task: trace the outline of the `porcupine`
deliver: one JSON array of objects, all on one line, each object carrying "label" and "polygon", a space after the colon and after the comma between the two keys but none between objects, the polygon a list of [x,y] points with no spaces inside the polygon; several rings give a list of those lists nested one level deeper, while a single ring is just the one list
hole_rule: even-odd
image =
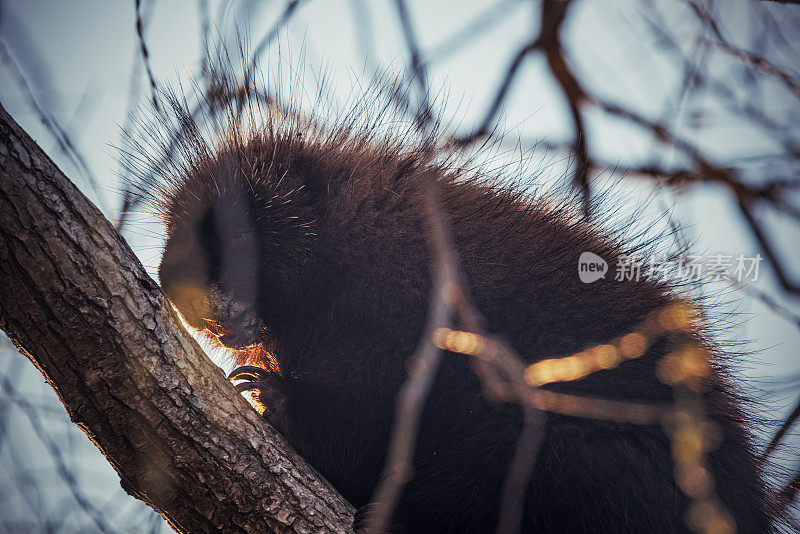
[{"label": "porcupine", "polygon": [[[164,219],[167,237],[159,272],[161,286],[187,322],[231,350],[240,371],[235,373],[265,406],[265,416],[304,458],[365,514],[385,464],[397,393],[406,378],[406,365],[423,331],[432,285],[431,254],[421,208],[420,180],[433,180],[471,298],[486,320],[486,331],[505,339],[528,363],[575,352],[629,333],[643,320],[677,300],[674,286],[657,280],[617,280],[610,276],[589,284],[580,282],[576,269],[581,252],[592,251],[614,266],[630,247],[577,214],[569,205],[507,184],[500,178],[436,153],[437,132],[415,141],[412,127],[399,133],[390,112],[392,97],[382,106],[372,94],[341,119],[323,120],[280,106],[246,84],[243,92],[225,66],[208,72],[217,96],[232,97],[226,117],[211,139],[203,133],[182,99],[171,96],[172,106],[153,119],[180,131],[170,147],[157,135],[151,137],[158,155],[148,155],[157,173],[139,166],[140,189]],[[524,497],[522,532],[686,532],[689,499],[676,483],[669,436],[661,426],[548,413],[534,469]],[[491,532],[496,528],[504,482],[523,421],[519,405],[489,401],[468,357],[446,352],[423,410],[413,460],[413,477],[406,485],[392,519],[392,532]],[[718,449],[709,452],[708,463],[718,497],[742,533],[768,532],[773,516],[736,389],[726,371],[726,353],[714,349],[710,375],[705,378],[704,405],[722,435]],[[683,335],[663,335],[639,357],[573,381],[544,385],[542,389],[579,396],[648,404],[670,404],[675,390],[658,379],[657,362],[687,341]],[[699,330],[689,337],[710,342]]]}]

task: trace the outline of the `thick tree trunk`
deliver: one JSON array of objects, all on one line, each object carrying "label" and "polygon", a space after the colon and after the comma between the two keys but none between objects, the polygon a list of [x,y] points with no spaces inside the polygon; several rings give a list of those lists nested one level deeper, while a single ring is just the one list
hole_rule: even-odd
[{"label": "thick tree trunk", "polygon": [[0,106],[0,326],[19,349],[37,366],[60,397],[73,421],[87,433],[116,469],[127,492],[151,505],[181,532],[265,532],[350,532],[353,508],[288,446],[285,440],[254,411],[184,329],[173,309],[116,230]]}]

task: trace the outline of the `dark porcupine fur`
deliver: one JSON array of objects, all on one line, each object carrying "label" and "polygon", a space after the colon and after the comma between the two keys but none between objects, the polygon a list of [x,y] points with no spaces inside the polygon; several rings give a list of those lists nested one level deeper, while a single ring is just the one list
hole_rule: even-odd
[{"label": "dark porcupine fur", "polygon": [[[668,284],[650,280],[617,282],[611,277],[586,285],[575,273],[580,253],[591,250],[614,265],[627,248],[559,203],[503,186],[472,167],[421,149],[411,130],[398,133],[390,109],[371,96],[345,117],[330,121],[297,115],[249,87],[237,93],[225,67],[209,74],[219,94],[239,96],[215,117],[221,126],[208,138],[182,98],[171,96],[172,108],[145,125],[152,153],[135,144],[139,189],[164,218],[168,235],[159,274],[163,289],[190,325],[209,332],[233,351],[237,362],[270,370],[261,394],[269,419],[305,459],[357,507],[366,506],[382,473],[393,419],[395,397],[406,376],[406,363],[422,333],[432,283],[430,253],[421,213],[418,183],[424,173],[433,173],[469,289],[491,332],[503,337],[529,362],[574,352],[627,333],[650,314],[675,300],[677,291]],[[523,532],[684,533],[688,500],[676,484],[669,439],[662,427],[594,420],[549,413],[544,438],[524,501]],[[521,425],[521,411],[517,405],[488,402],[467,356],[446,353],[423,412],[414,459],[414,474],[393,517],[397,532],[494,532],[503,485]],[[771,532],[772,511],[740,405],[725,371],[727,357],[718,351],[704,397],[709,417],[720,427],[723,440],[707,459],[719,497],[742,533]],[[656,361],[683,342],[665,335],[641,357],[573,382],[548,385],[546,389],[585,396],[650,404],[672,402],[673,390],[656,377]],[[179,131],[177,143],[159,131]]]}]

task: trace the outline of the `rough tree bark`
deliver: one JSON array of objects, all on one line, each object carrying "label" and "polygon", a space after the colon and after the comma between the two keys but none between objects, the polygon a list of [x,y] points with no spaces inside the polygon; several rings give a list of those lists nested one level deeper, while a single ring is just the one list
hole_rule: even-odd
[{"label": "rough tree bark", "polygon": [[171,306],[116,230],[0,106],[0,326],[23,354],[37,366],[60,397],[73,421],[87,433],[116,469],[127,492],[153,506],[176,530],[191,532],[350,532],[353,508],[287,445],[284,439],[253,410],[185,330]]}]

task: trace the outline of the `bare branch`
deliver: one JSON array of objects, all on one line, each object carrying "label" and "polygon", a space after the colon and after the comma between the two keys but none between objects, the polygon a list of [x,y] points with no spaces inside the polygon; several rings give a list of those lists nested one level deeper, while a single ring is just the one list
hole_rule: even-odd
[{"label": "bare branch", "polygon": [[782,263],[778,257],[776,252],[761,226],[761,225],[752,212],[752,204],[744,200],[740,200],[738,204],[740,211],[751,230],[765,256],[772,267],[781,286],[789,293],[796,295],[800,295],[800,285],[790,280],[788,274],[785,270]]},{"label": "bare branch", "polygon": [[429,99],[426,68],[422,60],[414,29],[412,25],[406,4],[404,0],[396,0],[395,4],[406,44],[407,49],[410,55],[411,65],[411,74],[418,88],[419,108],[416,115],[416,119],[418,126],[422,129],[431,121],[433,117]]},{"label": "bare branch", "polygon": [[424,217],[427,227],[433,260],[434,281],[428,318],[423,336],[415,353],[410,360],[409,377],[398,394],[397,399],[394,425],[383,477],[373,497],[374,514],[368,519],[366,531],[377,533],[384,532],[404,486],[412,476],[413,470],[412,459],[420,416],[437,371],[441,357],[441,350],[433,343],[433,334],[438,328],[451,324],[454,295],[461,288],[453,282],[457,272],[449,244],[450,238],[441,218],[436,216],[438,195],[432,182],[426,180],[422,188],[422,197],[425,211]]},{"label": "bare branch", "polygon": [[76,147],[70,136],[50,112],[41,105],[31,89],[30,85],[9,52],[5,43],[0,39],[0,59],[24,94],[30,105],[42,123],[54,138],[60,149],[70,160],[85,179],[94,192],[98,191],[97,182],[84,157]]},{"label": "bare branch", "polygon": [[136,30],[143,62],[151,88],[151,99],[156,110],[160,109],[157,86],[155,78],[151,68],[149,52],[144,36],[143,18],[141,11],[141,0],[135,0],[136,24]]},{"label": "bare branch", "polygon": [[798,403],[790,414],[782,424],[778,431],[775,434],[761,456],[761,462],[763,463],[775,449],[795,422],[800,416],[800,401]]},{"label": "bare branch", "polygon": [[718,41],[716,44],[725,51],[741,60],[746,64],[754,66],[762,73],[780,78],[795,96],[800,97],[800,84],[792,75],[770,63],[767,59],[758,55],[738,49],[729,43],[722,34],[721,30],[716,22],[708,11],[695,1],[689,3],[700,19],[704,21],[713,32]]}]

